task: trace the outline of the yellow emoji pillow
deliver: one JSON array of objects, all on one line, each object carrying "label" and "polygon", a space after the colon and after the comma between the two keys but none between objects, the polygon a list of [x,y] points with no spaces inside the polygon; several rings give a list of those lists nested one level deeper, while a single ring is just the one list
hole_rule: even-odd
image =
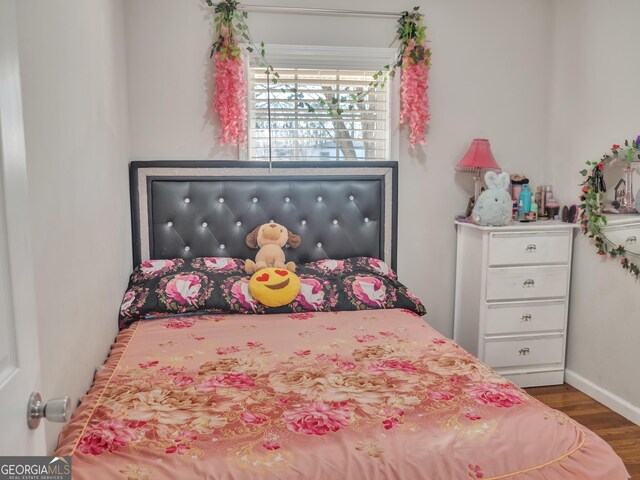
[{"label": "yellow emoji pillow", "polygon": [[271,307],[276,307],[288,304],[295,299],[300,289],[300,279],[296,274],[286,269],[280,268],[263,268],[253,274],[249,282],[249,290],[253,298],[265,305]]}]

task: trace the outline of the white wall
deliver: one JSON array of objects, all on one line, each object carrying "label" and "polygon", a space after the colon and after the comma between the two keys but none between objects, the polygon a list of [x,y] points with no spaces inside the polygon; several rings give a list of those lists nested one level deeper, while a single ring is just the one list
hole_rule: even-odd
[{"label": "white wall", "polygon": [[[578,172],[584,168],[585,161],[598,159],[615,143],[621,143],[625,138],[634,139],[640,132],[640,97],[637,92],[640,73],[637,48],[640,43],[640,32],[637,28],[638,0],[558,0],[555,6],[555,21],[554,68],[550,133],[549,177],[563,203],[575,203],[579,190],[577,186],[581,178]],[[622,270],[617,261],[597,257],[592,241],[580,236],[576,238],[571,296],[567,368],[636,407],[636,418],[640,418],[640,376],[637,369],[640,364],[640,284]]]},{"label": "white wall", "polygon": [[[18,5],[18,27],[21,64],[27,157],[32,211],[32,228],[43,384],[41,390],[44,398],[69,394],[75,403],[91,384],[94,368],[102,363],[117,331],[117,312],[131,266],[127,168],[128,156],[128,125],[122,0],[70,0],[51,2],[36,0],[19,0]],[[60,425],[46,422],[48,449],[55,448]]]},{"label": "white wall", "polygon": [[[498,163],[504,168],[528,174],[534,181],[543,179],[543,160],[547,154],[547,130],[552,22],[552,3],[546,0],[499,0],[399,1],[395,2],[355,0],[348,3],[351,9],[398,11],[420,4],[426,18],[433,51],[430,91],[432,108],[432,123],[428,148],[411,151],[404,132],[400,142],[399,276],[428,306],[430,323],[449,336],[452,332],[455,247],[454,215],[465,208],[467,198],[473,190],[469,176],[454,174],[453,166],[464,155],[472,137],[489,137]],[[131,154],[133,159],[237,159],[238,149],[218,147],[210,113],[212,72],[207,53],[213,36],[209,11],[200,0],[126,0],[125,7],[128,81],[130,96],[130,124]],[[251,13],[249,23],[254,37],[267,43],[387,47],[394,33],[395,19],[353,18]],[[306,0],[281,0],[282,5],[317,6],[317,2]],[[344,1],[329,0],[322,3],[322,7],[345,8]]]}]

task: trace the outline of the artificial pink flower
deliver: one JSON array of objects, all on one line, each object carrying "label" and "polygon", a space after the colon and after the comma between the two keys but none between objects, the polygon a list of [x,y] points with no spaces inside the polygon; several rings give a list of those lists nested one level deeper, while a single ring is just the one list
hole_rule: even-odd
[{"label": "artificial pink flower", "polygon": [[[429,68],[426,62],[413,63],[410,57],[410,53],[416,46],[415,42],[411,41],[404,51],[402,66],[401,91],[401,105],[400,120],[401,124],[409,124],[410,128],[410,143],[413,148],[418,143],[422,145],[426,144],[426,127],[430,121],[429,104],[429,100],[427,91],[428,87],[428,72]],[[425,50],[428,50],[426,43],[422,43]]]},{"label": "artificial pink flower", "polygon": [[222,146],[228,143],[242,144],[246,143],[246,120],[247,116],[245,104],[247,92],[243,69],[242,61],[240,56],[223,55],[219,52],[215,53],[215,65],[216,69],[215,78],[214,111],[218,116],[220,121],[220,130],[219,141]]},{"label": "artificial pink flower", "polygon": [[330,404],[316,402],[293,411],[285,412],[283,416],[284,421],[288,429],[294,432],[309,435],[325,435],[330,432],[335,432],[343,428],[347,427],[348,423],[351,418],[351,413],[345,402]]}]

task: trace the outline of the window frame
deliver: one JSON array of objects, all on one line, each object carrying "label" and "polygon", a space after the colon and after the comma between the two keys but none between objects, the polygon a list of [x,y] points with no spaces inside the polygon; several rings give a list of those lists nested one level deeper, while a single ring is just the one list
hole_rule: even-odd
[{"label": "window frame", "polygon": [[[270,44],[265,46],[268,61],[276,68],[365,70],[377,71],[386,65],[394,62],[398,51],[393,48],[296,45]],[[399,124],[395,119],[399,119],[400,82],[398,76],[390,77],[387,86],[388,137],[385,158],[377,159],[371,161],[390,161],[398,158],[399,148],[398,136]],[[252,161],[251,154],[252,149],[251,122],[252,113],[250,103],[252,86],[250,76],[250,69],[259,66],[255,56],[245,57],[245,72],[247,84],[247,141],[245,146],[240,149],[239,156],[240,160]],[[296,159],[287,160],[274,157],[273,161],[291,161]]]}]

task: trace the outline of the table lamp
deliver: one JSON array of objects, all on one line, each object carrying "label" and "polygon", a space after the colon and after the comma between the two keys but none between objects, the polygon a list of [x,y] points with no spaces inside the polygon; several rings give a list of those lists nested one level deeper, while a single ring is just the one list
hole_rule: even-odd
[{"label": "table lamp", "polygon": [[471,145],[462,160],[455,165],[455,170],[459,172],[470,172],[474,174],[474,200],[477,200],[481,190],[481,184],[482,170],[493,170],[497,172],[502,171],[497,164],[491,151],[490,144],[488,139],[473,139]]}]

